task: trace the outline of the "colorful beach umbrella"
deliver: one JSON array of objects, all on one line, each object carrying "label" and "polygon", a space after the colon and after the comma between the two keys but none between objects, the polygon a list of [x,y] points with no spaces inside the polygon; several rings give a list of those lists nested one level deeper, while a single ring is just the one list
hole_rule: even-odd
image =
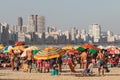
[{"label": "colorful beach umbrella", "polygon": [[82,52],[86,49],[82,47],[77,47],[79,48],[75,49],[81,52]]},{"label": "colorful beach umbrella", "polygon": [[100,51],[94,49],[90,49],[89,52],[89,54],[96,54]]},{"label": "colorful beach umbrella", "polygon": [[33,49],[32,54],[35,55],[41,50],[34,50]]},{"label": "colorful beach umbrella", "polygon": [[100,50],[100,48],[98,48],[91,44],[84,44],[82,47],[86,49],[91,49]]},{"label": "colorful beach umbrella", "polygon": [[21,41],[16,42],[14,45],[17,46],[25,45],[25,43]]},{"label": "colorful beach umbrella", "polygon": [[24,46],[20,45],[22,46],[17,46],[13,47],[13,50],[24,50]]},{"label": "colorful beach umbrella", "polygon": [[71,50],[67,50],[66,53],[67,54],[78,54],[79,53],[78,50],[72,49]]},{"label": "colorful beach umbrella", "polygon": [[11,48],[12,49],[14,48],[11,46],[5,46],[3,50],[4,53],[10,52]]},{"label": "colorful beach umbrella", "polygon": [[39,51],[39,53],[37,53],[34,57],[35,59],[40,60],[46,60],[54,58],[58,58],[59,57],[63,54],[65,53],[65,51],[59,48],[53,48],[55,49],[48,51],[44,51],[46,50]]},{"label": "colorful beach umbrella", "polygon": [[74,49],[74,46],[70,45],[68,46],[66,46],[61,49],[63,49],[67,50],[72,49]]},{"label": "colorful beach umbrella", "polygon": [[4,45],[0,45],[0,50],[3,50],[4,49]]},{"label": "colorful beach umbrella", "polygon": [[39,50],[39,48],[35,46],[34,46],[27,47],[31,50]]}]

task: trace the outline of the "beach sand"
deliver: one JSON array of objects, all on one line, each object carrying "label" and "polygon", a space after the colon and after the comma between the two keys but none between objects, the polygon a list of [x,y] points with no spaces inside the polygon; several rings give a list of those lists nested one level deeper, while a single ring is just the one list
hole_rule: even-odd
[{"label": "beach sand", "polygon": [[[33,72],[31,73],[19,71],[18,73],[18,71],[14,71],[14,72],[9,69],[6,70],[0,69],[0,80],[120,80],[120,68],[119,68],[115,67],[117,68],[110,68],[110,72],[109,73],[105,73],[105,76],[91,76],[83,77],[79,75],[82,73],[76,73],[76,74],[69,72],[69,70],[68,68],[68,72],[62,72],[61,75],[55,76],[51,76],[50,73],[39,73]],[[97,74],[97,69],[94,69],[94,71],[95,73],[93,74]],[[77,69],[78,71],[80,70],[78,69]]]}]

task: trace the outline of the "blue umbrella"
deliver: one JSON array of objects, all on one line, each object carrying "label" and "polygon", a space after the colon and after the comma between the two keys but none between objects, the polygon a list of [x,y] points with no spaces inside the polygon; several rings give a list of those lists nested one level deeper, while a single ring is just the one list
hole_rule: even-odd
[{"label": "blue umbrella", "polygon": [[10,51],[13,47],[11,46],[5,46],[3,50],[4,53],[6,53]]}]

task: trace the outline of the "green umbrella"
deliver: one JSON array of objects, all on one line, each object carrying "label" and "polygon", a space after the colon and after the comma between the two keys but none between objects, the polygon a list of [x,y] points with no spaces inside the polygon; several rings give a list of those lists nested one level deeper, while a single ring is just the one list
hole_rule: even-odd
[{"label": "green umbrella", "polygon": [[86,49],[85,48],[81,47],[78,47],[77,50],[82,52]]},{"label": "green umbrella", "polygon": [[98,50],[92,49],[90,49],[89,52],[89,54],[97,54],[98,52]]},{"label": "green umbrella", "polygon": [[34,50],[33,49],[32,54],[35,55],[41,50]]}]

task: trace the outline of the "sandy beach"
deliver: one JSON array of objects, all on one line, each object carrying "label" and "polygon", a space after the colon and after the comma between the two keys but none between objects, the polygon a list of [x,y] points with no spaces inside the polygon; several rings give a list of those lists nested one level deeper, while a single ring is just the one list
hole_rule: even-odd
[{"label": "sandy beach", "polygon": [[[94,75],[96,76],[91,76],[83,77],[82,78],[81,73],[71,73],[68,68],[68,72],[63,72],[67,70],[62,70],[64,71],[60,74],[62,75],[55,76],[51,76],[50,73],[37,73],[33,71],[32,73],[25,72],[19,71],[20,72],[16,71],[13,72],[9,69],[5,70],[1,69],[0,72],[0,80],[120,80],[120,68],[110,68],[110,72],[109,73],[105,73],[105,76],[98,76]],[[94,70],[94,74],[97,74],[97,70],[95,68]],[[76,70],[79,71],[79,69]]]}]

